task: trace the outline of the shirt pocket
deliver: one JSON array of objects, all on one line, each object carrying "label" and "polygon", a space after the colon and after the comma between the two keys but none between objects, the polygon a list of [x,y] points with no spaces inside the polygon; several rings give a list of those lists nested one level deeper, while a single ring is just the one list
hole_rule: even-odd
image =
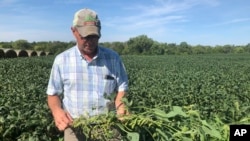
[{"label": "shirt pocket", "polygon": [[111,75],[105,75],[104,78],[104,94],[107,94],[108,95],[114,92],[116,88],[116,81],[115,77],[114,77]]}]

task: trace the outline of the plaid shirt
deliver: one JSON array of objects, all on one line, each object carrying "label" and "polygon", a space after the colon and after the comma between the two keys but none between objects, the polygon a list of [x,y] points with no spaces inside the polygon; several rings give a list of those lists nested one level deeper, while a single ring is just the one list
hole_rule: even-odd
[{"label": "plaid shirt", "polygon": [[104,113],[107,111],[107,103],[109,100],[104,98],[104,94],[110,94],[119,91],[128,91],[128,79],[125,68],[118,54],[111,50],[103,47],[98,47],[98,52],[91,62],[86,61],[82,56],[77,46],[71,48],[56,56],[52,67],[49,81],[46,94],[51,95],[56,95],[63,94],[63,108],[70,113],[73,118],[77,118],[81,115],[92,116]]}]

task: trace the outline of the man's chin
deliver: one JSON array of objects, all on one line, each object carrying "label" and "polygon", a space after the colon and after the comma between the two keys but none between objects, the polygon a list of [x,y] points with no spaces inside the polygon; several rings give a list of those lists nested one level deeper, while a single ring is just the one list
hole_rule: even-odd
[{"label": "man's chin", "polygon": [[84,52],[86,55],[94,55],[96,52],[96,50],[94,49],[85,49]]}]

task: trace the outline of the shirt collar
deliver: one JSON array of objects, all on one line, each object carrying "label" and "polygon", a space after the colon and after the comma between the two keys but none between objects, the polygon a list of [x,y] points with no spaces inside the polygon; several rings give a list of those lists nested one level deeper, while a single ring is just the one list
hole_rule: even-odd
[{"label": "shirt collar", "polygon": [[[78,55],[79,57],[80,55],[81,59],[87,60],[85,58],[81,53],[77,45],[75,46],[76,52]],[[97,53],[93,58],[92,60],[94,60],[98,58],[100,55],[101,57],[101,51],[99,45],[97,48]]]}]

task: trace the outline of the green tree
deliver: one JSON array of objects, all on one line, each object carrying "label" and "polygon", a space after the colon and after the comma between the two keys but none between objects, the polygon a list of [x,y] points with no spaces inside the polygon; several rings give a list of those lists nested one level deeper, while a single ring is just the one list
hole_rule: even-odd
[{"label": "green tree", "polygon": [[233,51],[233,46],[231,45],[224,45],[223,48],[223,53],[232,53]]},{"label": "green tree", "polygon": [[234,47],[232,52],[235,53],[244,53],[244,48],[241,46],[236,46],[238,47]]},{"label": "green tree", "polygon": [[177,45],[174,43],[168,43],[170,44],[166,44],[165,50],[165,54],[172,55],[177,54]]},{"label": "green tree", "polygon": [[164,50],[163,45],[157,42],[154,42],[154,43],[150,49],[150,54],[155,55],[163,55],[164,54]]},{"label": "green tree", "polygon": [[182,54],[192,54],[192,52],[191,47],[186,43],[188,42],[181,42],[179,46],[179,53]]},{"label": "green tree", "polygon": [[32,47],[30,43],[26,40],[20,39],[21,40],[16,40],[16,41],[12,43],[13,48],[16,49],[32,49]]},{"label": "green tree", "polygon": [[121,42],[113,42],[111,46],[111,49],[115,50],[118,54],[122,54],[123,51],[125,47],[125,44]]},{"label": "green tree", "polygon": [[45,51],[47,47],[45,44],[38,44],[34,46],[34,50],[37,51]]},{"label": "green tree", "polygon": [[213,49],[213,53],[224,53],[224,50],[222,46],[216,45]]},{"label": "green tree", "polygon": [[148,54],[150,53],[150,49],[152,46],[154,42],[151,38],[149,38],[145,35],[142,35],[132,38],[131,37],[127,43],[128,47],[128,52],[131,54]]},{"label": "green tree", "polygon": [[206,48],[205,47],[201,45],[196,45],[198,46],[194,46],[192,49],[192,53],[195,54],[205,54],[206,52]]},{"label": "green tree", "polygon": [[0,44],[0,48],[14,48],[12,46],[12,42],[1,42]]},{"label": "green tree", "polygon": [[250,53],[250,43],[248,43],[244,48],[244,52]]},{"label": "green tree", "polygon": [[111,42],[113,43],[107,42],[103,42],[105,43],[100,43],[101,46],[113,49],[115,51],[119,54],[121,55],[122,54],[125,47],[125,43],[121,42]]},{"label": "green tree", "polygon": [[54,41],[52,42],[48,42],[48,44],[46,50],[46,51],[50,52],[54,54],[58,54],[67,49],[70,47],[73,47],[68,45],[70,44],[68,43],[58,41]]}]

